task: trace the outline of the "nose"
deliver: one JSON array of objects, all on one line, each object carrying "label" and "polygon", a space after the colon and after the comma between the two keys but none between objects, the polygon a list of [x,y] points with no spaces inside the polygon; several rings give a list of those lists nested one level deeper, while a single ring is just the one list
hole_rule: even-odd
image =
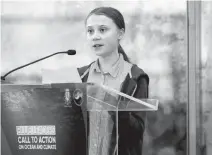
[{"label": "nose", "polygon": [[97,32],[95,32],[92,37],[92,39],[93,41],[98,40],[102,39],[101,38],[101,35]]}]

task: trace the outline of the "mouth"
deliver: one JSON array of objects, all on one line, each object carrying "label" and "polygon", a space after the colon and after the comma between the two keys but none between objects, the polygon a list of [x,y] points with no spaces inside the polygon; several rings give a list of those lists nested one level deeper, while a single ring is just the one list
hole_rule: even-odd
[{"label": "mouth", "polygon": [[98,47],[102,47],[104,45],[102,44],[94,44],[93,46],[94,48]]}]

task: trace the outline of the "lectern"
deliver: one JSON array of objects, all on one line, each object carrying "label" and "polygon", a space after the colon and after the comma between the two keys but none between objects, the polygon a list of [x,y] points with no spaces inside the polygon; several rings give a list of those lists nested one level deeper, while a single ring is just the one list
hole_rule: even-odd
[{"label": "lectern", "polygon": [[[56,83],[52,84],[32,85],[9,85],[7,84],[1,85],[1,129],[12,155],[91,155],[95,154],[102,155],[108,155],[117,154],[119,137],[118,128],[119,114],[124,111],[133,112],[156,111],[158,108],[158,101],[154,99],[137,99],[105,86],[91,83]],[[115,136],[115,141],[111,142],[112,138],[110,138]]]}]

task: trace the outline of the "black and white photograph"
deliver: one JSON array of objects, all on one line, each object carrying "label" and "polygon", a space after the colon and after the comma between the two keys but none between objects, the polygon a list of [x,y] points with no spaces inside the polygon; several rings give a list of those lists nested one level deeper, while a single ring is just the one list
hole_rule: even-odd
[{"label": "black and white photograph", "polygon": [[58,0],[27,1],[17,0],[13,1],[7,0],[1,0],[1,155],[8,155],[212,155],[212,106],[212,47],[212,1],[160,0],[137,0],[129,1],[115,0],[84,1]]}]

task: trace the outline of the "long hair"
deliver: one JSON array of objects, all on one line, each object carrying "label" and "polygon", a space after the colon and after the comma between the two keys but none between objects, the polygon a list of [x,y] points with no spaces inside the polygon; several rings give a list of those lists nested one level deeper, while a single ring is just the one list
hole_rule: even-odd
[{"label": "long hair", "polygon": [[[94,14],[97,15],[102,15],[106,16],[111,19],[113,20],[113,21],[119,29],[123,29],[125,32],[125,22],[123,16],[117,9],[110,7],[100,7],[96,8],[89,13],[85,21],[86,23],[87,21],[87,20],[90,16]],[[118,49],[118,53],[121,53],[122,54],[125,61],[130,62],[128,57],[127,55],[120,44],[119,43]]]}]

